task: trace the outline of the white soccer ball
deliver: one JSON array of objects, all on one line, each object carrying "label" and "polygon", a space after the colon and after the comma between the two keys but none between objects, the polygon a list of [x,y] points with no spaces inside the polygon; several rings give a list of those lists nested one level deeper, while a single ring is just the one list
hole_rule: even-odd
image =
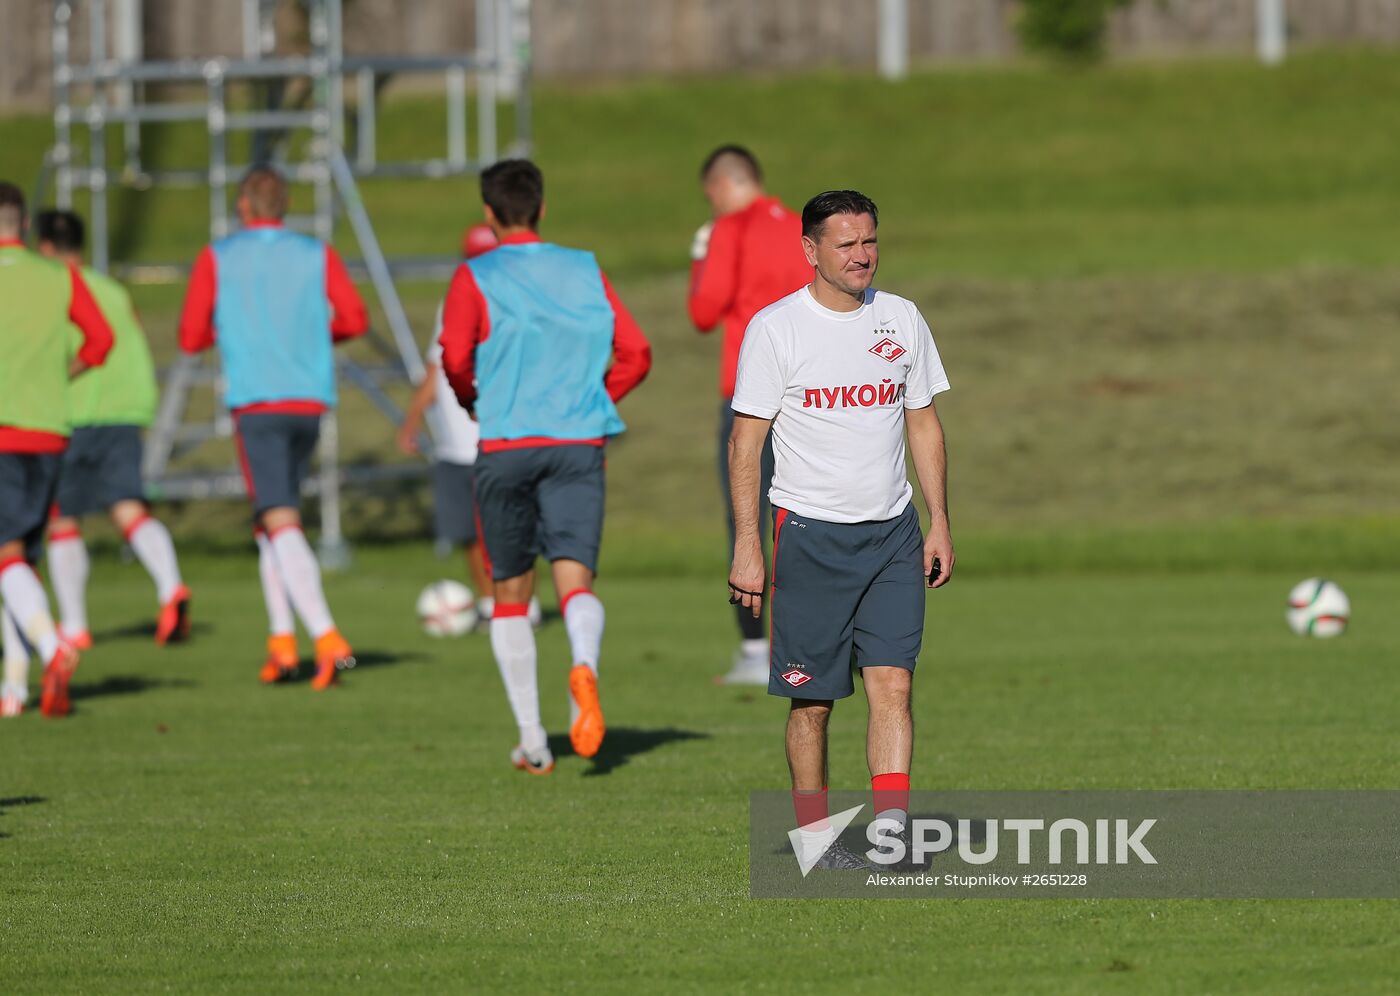
[{"label": "white soccer ball", "polygon": [[1337,636],[1346,630],[1350,614],[1350,602],[1343,590],[1334,582],[1321,578],[1311,578],[1301,582],[1292,589],[1289,596],[1289,606],[1286,617],[1290,628],[1297,634],[1325,638]]},{"label": "white soccer ball", "polygon": [[433,582],[423,590],[417,600],[417,613],[424,632],[433,637],[461,636],[471,631],[477,623],[478,614],[473,594],[467,586],[455,580],[446,579]]}]

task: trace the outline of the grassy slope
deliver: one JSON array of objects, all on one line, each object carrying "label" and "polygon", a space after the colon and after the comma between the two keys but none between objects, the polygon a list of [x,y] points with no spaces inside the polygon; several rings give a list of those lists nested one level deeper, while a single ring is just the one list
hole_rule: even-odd
[{"label": "grassy slope", "polygon": [[[610,617],[604,692],[614,737],[596,764],[565,756],[550,780],[522,777],[503,762],[513,734],[484,638],[438,643],[416,633],[409,605],[420,581],[443,571],[420,547],[364,554],[355,575],[334,579],[330,592],[368,661],[339,691],[316,697],[303,686],[266,690],[251,680],[261,611],[249,561],[193,560],[187,568],[199,581],[199,642],[154,654],[142,634],[114,635],[149,609],[137,568],[100,563],[94,628],[111,636],[85,663],[76,716],[62,725],[28,717],[0,725],[6,772],[0,804],[0,868],[7,927],[0,977],[6,991],[343,989],[356,983],[377,990],[733,989],[838,991],[936,982],[950,991],[1385,991],[1397,953],[1389,902],[756,902],[746,899],[746,793],[785,779],[777,733],[781,706],[762,695],[713,689],[707,680],[730,646],[725,609],[710,579],[605,580]],[[1400,702],[1400,684],[1387,659],[1400,625],[1384,608],[1400,596],[1400,581],[1373,574],[1351,579],[1359,626],[1342,641],[1301,642],[1283,628],[1279,610],[1292,575],[1240,576],[967,580],[931,598],[930,647],[918,702],[917,780],[924,786],[996,788],[1391,787],[1400,774],[1386,731]],[[841,707],[834,724],[832,784],[863,784],[859,700]],[[556,622],[541,632],[544,718],[556,732],[565,720],[564,635]]]},{"label": "grassy slope", "polygon": [[[956,387],[943,404],[953,448],[956,514],[964,529],[1035,532],[1044,526],[1261,518],[1328,519],[1395,513],[1400,474],[1395,441],[1397,353],[1386,347],[1400,298],[1392,220],[1400,203],[1394,108],[1375,97],[1400,85],[1400,64],[1382,52],[1304,54],[1276,72],[1233,61],[1114,66],[1090,73],[1035,68],[939,72],[894,85],[836,75],[543,90],[537,99],[540,158],[550,177],[550,237],[593,247],[657,344],[654,377],[625,407],[633,431],[614,452],[612,519],[638,529],[713,530],[712,447],[716,342],[694,335],[683,314],[685,247],[703,212],[692,176],[699,157],[722,137],[751,142],[766,161],[774,189],[794,204],[819,187],[849,183],[870,190],[884,207],[883,285],[917,299],[932,320]],[[449,251],[462,224],[478,212],[469,181],[366,184],[366,198],[390,249],[416,253]],[[187,258],[203,238],[204,195],[131,194],[118,211],[124,250],[135,259]],[[381,123],[381,149],[428,155],[436,149],[441,105],[406,96]],[[344,451],[352,459],[393,459],[390,430],[351,392],[345,403]],[[47,125],[31,120],[3,124],[0,175],[32,176]],[[139,290],[159,352],[170,353],[177,289]],[[401,530],[419,520],[415,510],[369,503],[351,511],[351,522]],[[197,159],[198,141],[173,130],[153,140],[153,157],[187,164]],[[221,516],[204,507],[183,518],[187,528],[234,528],[241,513],[228,505]],[[441,287],[407,287],[411,317],[424,330]],[[231,463],[227,446],[199,452],[198,462]]]}]

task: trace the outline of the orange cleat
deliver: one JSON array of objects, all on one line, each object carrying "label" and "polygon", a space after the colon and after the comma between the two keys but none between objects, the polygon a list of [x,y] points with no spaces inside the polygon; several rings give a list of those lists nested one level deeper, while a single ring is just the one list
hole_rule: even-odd
[{"label": "orange cleat", "polygon": [[84,629],[71,634],[65,632],[61,634],[61,638],[67,642],[74,648],[79,651],[85,651],[91,649],[93,645],[93,639],[89,630]]},{"label": "orange cleat", "polygon": [[605,726],[597,689],[596,675],[587,665],[577,664],[572,668],[569,678],[569,689],[579,712],[570,729],[570,740],[576,754],[589,759],[596,755],[604,739]]},{"label": "orange cleat", "polygon": [[260,680],[265,684],[280,683],[294,678],[299,670],[299,658],[294,634],[275,634],[269,636],[267,642],[268,656],[260,672]]},{"label": "orange cleat", "polygon": [[158,646],[164,646],[173,642],[185,642],[189,637],[190,629],[189,606],[191,598],[190,592],[186,586],[180,585],[169,600],[162,606],[158,617],[155,641]]},{"label": "orange cleat", "polygon": [[327,689],[338,681],[338,671],[355,667],[355,659],[349,645],[336,629],[332,629],[316,640],[316,672],[311,682],[312,689],[318,691]]},{"label": "orange cleat", "polygon": [[25,705],[25,698],[8,692],[0,694],[0,718],[14,718],[23,714]]},{"label": "orange cleat", "polygon": [[66,716],[70,713],[69,681],[78,664],[78,653],[73,647],[65,642],[60,642],[59,647],[43,671],[40,711],[43,716],[53,718]]},{"label": "orange cleat", "polygon": [[547,747],[532,751],[526,751],[522,746],[517,746],[511,750],[511,762],[515,768],[536,776],[548,775],[554,770],[555,764],[554,757]]}]

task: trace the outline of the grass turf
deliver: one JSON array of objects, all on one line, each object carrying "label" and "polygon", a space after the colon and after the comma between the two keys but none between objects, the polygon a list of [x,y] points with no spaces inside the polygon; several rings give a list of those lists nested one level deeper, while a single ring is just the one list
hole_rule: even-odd
[{"label": "grass turf", "polygon": [[[140,568],[99,560],[92,622],[99,639],[75,683],[76,714],[60,723],[30,715],[0,725],[6,773],[0,820],[6,939],[0,973],[6,991],[154,990],[331,991],[358,985],[374,991],[600,989],[826,991],[935,982],[954,991],[1387,991],[1397,953],[1393,903],[1092,901],[782,902],[747,899],[746,793],[784,785],[780,704],[761,694],[711,686],[732,644],[717,578],[607,577],[599,588],[610,610],[602,686],[611,732],[598,760],[561,756],[556,774],[541,780],[512,771],[505,758],[515,733],[484,636],[439,642],[418,634],[411,604],[421,582],[456,570],[411,547],[362,552],[356,571],[330,580],[330,595],[365,661],[331,694],[256,684],[262,615],[251,559],[186,557],[197,598],[195,642],[158,652],[138,625],[151,610]],[[1385,788],[1400,778],[1387,730],[1400,702],[1400,680],[1387,659],[1400,634],[1400,580],[1371,572],[1346,577],[1358,623],[1345,638],[1327,643],[1292,637],[1280,618],[1293,573],[966,578],[931,596],[928,641],[917,698],[916,784],[944,788]],[[832,785],[865,785],[859,692],[833,719]],[[566,722],[565,637],[557,620],[540,631],[543,715],[556,734]]]}]

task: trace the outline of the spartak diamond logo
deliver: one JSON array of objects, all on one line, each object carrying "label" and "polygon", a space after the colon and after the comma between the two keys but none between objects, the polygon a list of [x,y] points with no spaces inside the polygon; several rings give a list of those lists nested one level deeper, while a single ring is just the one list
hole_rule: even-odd
[{"label": "spartak diamond logo", "polygon": [[810,676],[795,668],[782,674],[782,678],[794,687],[799,687],[812,679]]},{"label": "spartak diamond logo", "polygon": [[883,338],[868,351],[892,363],[907,352],[905,348],[889,338]]}]

